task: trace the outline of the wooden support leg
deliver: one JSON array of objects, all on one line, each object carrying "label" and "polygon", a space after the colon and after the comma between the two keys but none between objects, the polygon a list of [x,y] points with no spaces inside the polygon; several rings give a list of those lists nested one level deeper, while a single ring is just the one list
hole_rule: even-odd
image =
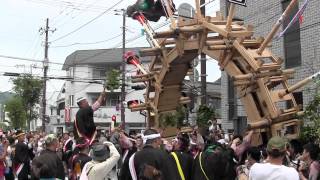
[{"label": "wooden support leg", "polygon": [[227,18],[226,31],[229,32],[230,32],[232,28],[231,24],[232,26],[232,21],[235,11],[235,4],[233,3],[231,3],[228,16]]}]

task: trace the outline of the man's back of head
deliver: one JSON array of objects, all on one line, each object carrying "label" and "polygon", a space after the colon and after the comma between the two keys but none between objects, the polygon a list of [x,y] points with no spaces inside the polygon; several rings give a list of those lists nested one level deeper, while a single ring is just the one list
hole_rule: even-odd
[{"label": "man's back of head", "polygon": [[142,137],[144,145],[150,145],[154,147],[155,148],[160,148],[161,142],[161,136],[158,132],[157,130],[153,129],[148,129],[146,130],[145,130]]},{"label": "man's back of head", "polygon": [[273,137],[268,141],[267,148],[267,152],[270,160],[271,157],[271,161],[273,159],[278,159],[282,161],[283,157],[284,158],[286,150],[286,142],[283,138],[277,136]]}]

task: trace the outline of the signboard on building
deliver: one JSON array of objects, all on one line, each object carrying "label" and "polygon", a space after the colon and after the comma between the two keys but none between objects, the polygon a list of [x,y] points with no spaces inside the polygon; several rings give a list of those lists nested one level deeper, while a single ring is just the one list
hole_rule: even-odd
[{"label": "signboard on building", "polygon": [[228,0],[228,2],[240,5],[245,6],[246,6],[246,0]]}]

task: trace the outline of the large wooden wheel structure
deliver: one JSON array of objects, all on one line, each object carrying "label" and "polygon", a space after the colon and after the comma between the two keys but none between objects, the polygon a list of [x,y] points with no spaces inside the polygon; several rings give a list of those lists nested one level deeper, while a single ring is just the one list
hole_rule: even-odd
[{"label": "large wooden wheel structure", "polygon": [[[281,69],[283,60],[272,53],[268,46],[279,28],[283,20],[298,0],[293,0],[269,33],[266,38],[258,37],[253,37],[254,30],[252,25],[245,26],[242,21],[232,21],[235,10],[235,5],[231,4],[229,11],[229,15],[225,18],[218,12],[215,17],[208,16],[204,18],[200,13],[200,5],[199,0],[195,0],[196,4],[196,16],[192,19],[187,19],[183,18],[173,19],[171,10],[167,7],[170,17],[171,25],[168,30],[160,32],[153,32],[148,23],[139,12],[135,18],[143,25],[145,29],[152,47],[140,50],[140,56],[152,56],[152,62],[149,69],[143,69],[137,62],[135,63],[142,72],[140,75],[133,77],[133,82],[147,82],[147,87],[145,97],[145,103],[135,105],[130,107],[132,111],[144,110],[148,110],[148,122],[150,127],[159,127],[158,117],[162,113],[175,110],[179,104],[190,103],[190,98],[181,96],[182,82],[190,69],[192,61],[201,53],[205,53],[208,56],[218,61],[220,68],[226,72],[233,80],[239,97],[247,114],[249,127],[256,130],[257,135],[261,132],[266,132],[268,136],[285,135],[290,138],[297,138],[299,131],[299,126],[300,122],[296,117],[299,112],[299,108],[291,92],[307,83],[312,77],[306,79],[292,86],[288,86],[288,79],[293,77],[294,69]],[[127,57],[130,62],[139,59],[135,55]]]}]

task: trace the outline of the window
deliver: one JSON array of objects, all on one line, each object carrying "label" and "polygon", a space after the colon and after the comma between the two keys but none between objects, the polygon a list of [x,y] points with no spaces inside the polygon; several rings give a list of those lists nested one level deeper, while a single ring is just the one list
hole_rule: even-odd
[{"label": "window", "polygon": [[69,104],[70,106],[74,106],[74,95],[70,95],[69,98]]},{"label": "window", "polygon": [[70,67],[69,70],[69,76],[72,78],[74,78],[74,73],[75,67]]},{"label": "window", "polygon": [[[112,92],[114,93],[109,92],[107,95],[106,104],[102,104],[102,106],[115,106],[120,103],[120,93],[118,93]],[[90,94],[90,99],[92,104],[95,103],[98,98],[100,94],[96,93],[97,94]]]},{"label": "window", "polygon": [[96,67],[94,68],[93,69],[93,78],[105,78],[106,76],[106,69],[103,67]]},{"label": "window", "polygon": [[235,93],[237,92],[235,92],[234,85],[232,80],[228,75],[228,117],[229,121],[236,119],[237,119],[237,101]]},{"label": "window", "polygon": [[120,93],[112,93],[108,94],[107,103],[106,101],[106,106],[115,106],[120,103]]},{"label": "window", "polygon": [[[301,92],[296,92],[292,93],[298,106],[299,106],[299,110],[303,110],[303,93]],[[293,105],[291,101],[290,100],[287,104],[287,108],[291,108]]]},{"label": "window", "polygon": [[216,113],[220,114],[221,109],[220,105],[221,107],[221,100],[220,98],[212,97],[209,96],[208,101],[208,106],[212,108],[214,108]]},{"label": "window", "polygon": [[235,127],[234,128],[236,133],[239,134],[243,134],[245,131],[247,127],[247,117],[241,116],[239,116],[236,120],[236,122],[234,124]]},{"label": "window", "polygon": [[[285,67],[288,68],[296,67],[301,65],[301,54],[300,33],[300,26],[299,21],[297,21],[290,27],[284,35],[284,45],[285,63]],[[285,28],[293,18],[296,13],[297,13],[298,9],[298,5],[296,5],[285,20],[283,24],[284,29]],[[291,0],[283,0],[282,4],[283,12],[286,8],[290,4]]]},{"label": "window", "polygon": [[59,103],[58,106],[57,111],[57,115],[60,115],[60,111],[65,109],[65,103],[63,102],[61,103]]}]

